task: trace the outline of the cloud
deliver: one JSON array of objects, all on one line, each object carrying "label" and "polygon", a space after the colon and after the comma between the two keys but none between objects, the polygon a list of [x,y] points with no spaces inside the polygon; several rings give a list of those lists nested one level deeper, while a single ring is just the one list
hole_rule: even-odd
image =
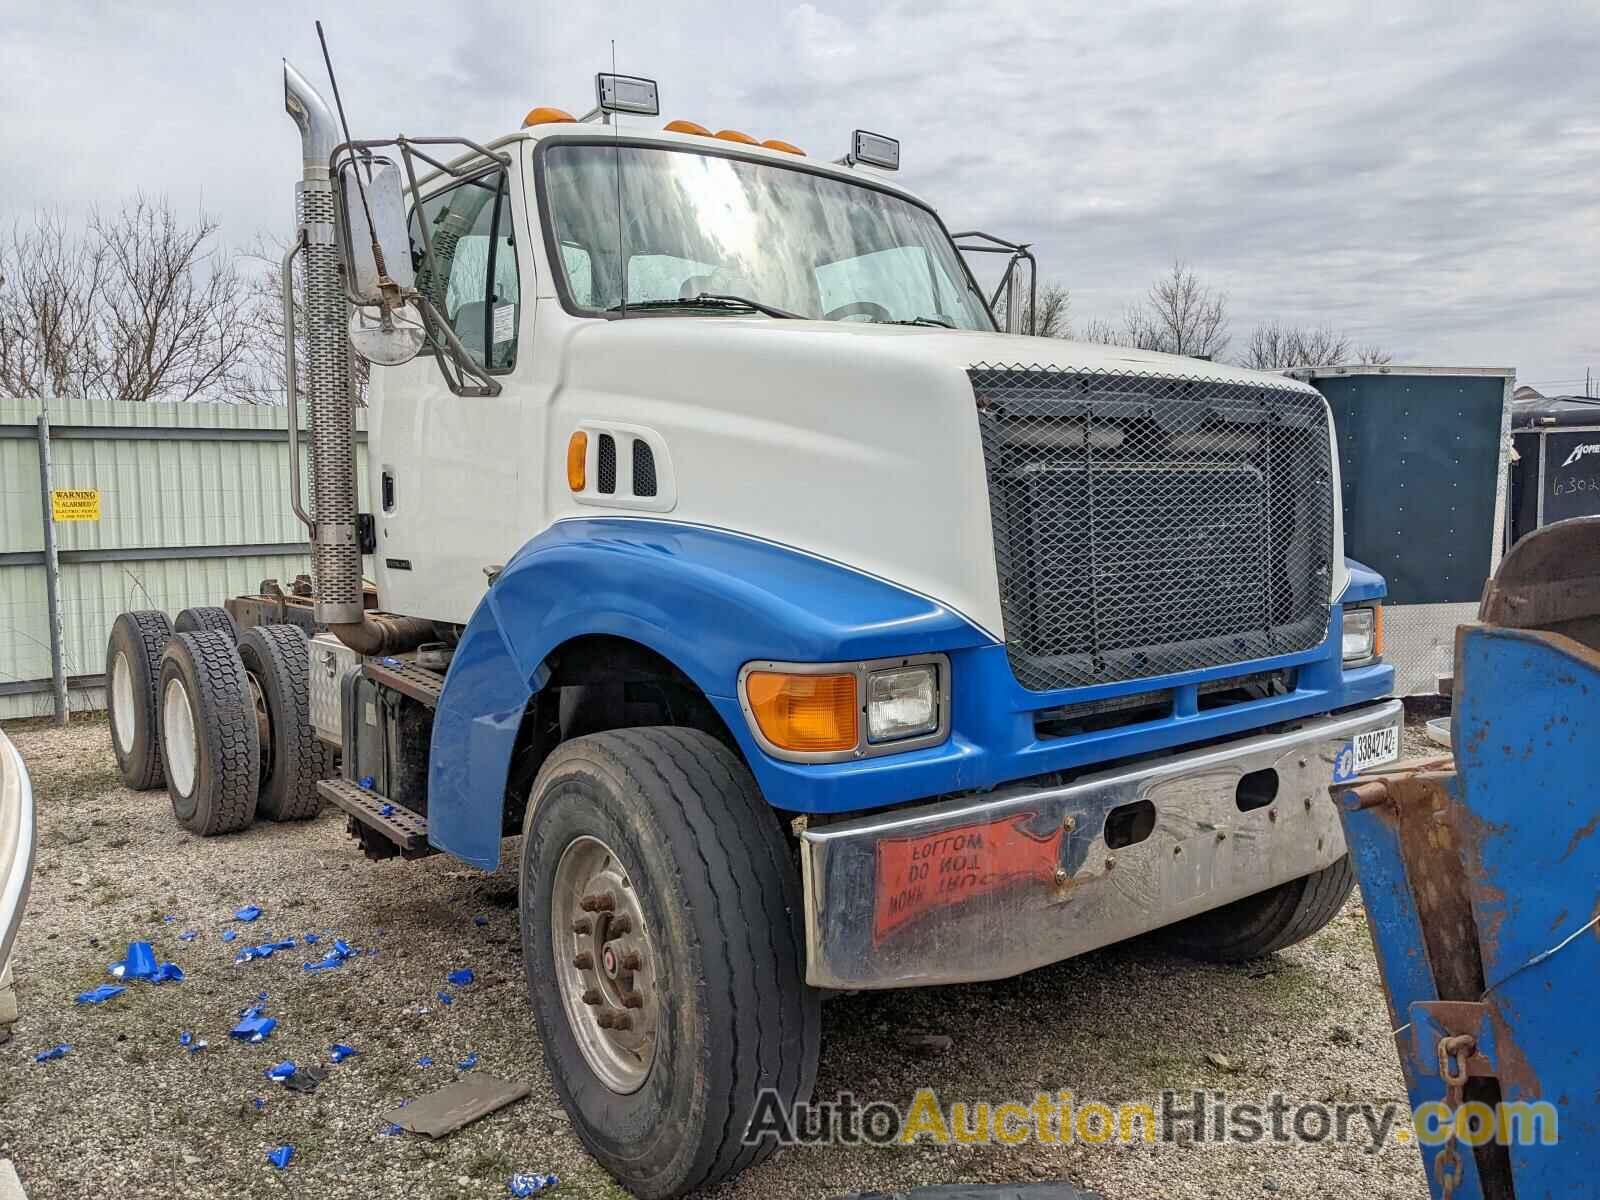
[{"label": "cloud", "polygon": [[[572,6],[500,2],[450,7],[408,1],[344,6],[326,16],[347,105],[358,132],[458,133],[484,141],[538,102],[584,108],[615,39],[618,67],[660,80],[665,117],[682,116],[796,142],[820,156],[837,157],[858,125],[904,141],[904,180],[937,205],[953,228],[980,228],[1034,242],[1046,276],[1072,287],[1076,316],[1113,316],[1176,256],[1229,294],[1237,333],[1265,318],[1331,323],[1416,361],[1517,365],[1525,379],[1574,378],[1600,351],[1600,294],[1591,277],[1600,243],[1600,200],[1591,175],[1600,150],[1600,24],[1585,4],[1498,6],[1392,3],[1045,5],[1019,0],[890,0],[884,3],[772,0],[670,6],[623,0]],[[278,57],[287,55],[320,81],[312,5],[41,3],[13,0],[0,15],[0,220],[46,205],[76,210],[144,189],[213,213],[237,243],[290,221],[296,145],[278,93]]]}]

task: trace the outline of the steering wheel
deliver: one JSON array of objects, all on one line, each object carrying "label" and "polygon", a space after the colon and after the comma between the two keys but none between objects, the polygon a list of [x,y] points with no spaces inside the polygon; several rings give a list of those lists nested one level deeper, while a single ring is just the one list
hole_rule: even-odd
[{"label": "steering wheel", "polygon": [[854,316],[865,316],[875,321],[888,322],[893,320],[892,313],[885,306],[869,301],[855,301],[840,306],[826,313],[823,318],[830,321],[839,320]]}]

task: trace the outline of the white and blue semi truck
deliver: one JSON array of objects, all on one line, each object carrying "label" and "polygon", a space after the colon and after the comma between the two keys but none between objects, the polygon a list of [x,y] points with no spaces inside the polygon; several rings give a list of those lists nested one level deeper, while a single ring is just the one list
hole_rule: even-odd
[{"label": "white and blue semi truck", "polygon": [[[747,1132],[757,1104],[808,1098],[819,1056],[819,1002],[827,991],[993,980],[1158,928],[1190,954],[1227,961],[1265,954],[1310,936],[1340,909],[1353,878],[1328,784],[1398,756],[1401,715],[1381,653],[1382,578],[1344,558],[1329,405],[1306,383],[1215,363],[1003,333],[936,211],[894,181],[898,143],[860,131],[840,162],[684,121],[640,131],[658,107],[649,81],[601,75],[589,118],[536,108],[518,132],[481,146],[455,138],[348,141],[311,85],[287,68],[285,97],[303,139],[300,226],[285,272],[304,271],[304,302],[286,294],[289,366],[309,399],[309,500],[291,490],[312,542],[313,583],[180,614],[124,613],[108,647],[113,742],[130,784],[167,787],[180,823],[205,835],[339,806],[369,855],[445,853],[492,871],[516,834],[527,988],[553,1082],[590,1151],[638,1196],[672,1197],[733,1175],[772,1150]],[[352,346],[370,366],[367,504],[354,472]]]}]

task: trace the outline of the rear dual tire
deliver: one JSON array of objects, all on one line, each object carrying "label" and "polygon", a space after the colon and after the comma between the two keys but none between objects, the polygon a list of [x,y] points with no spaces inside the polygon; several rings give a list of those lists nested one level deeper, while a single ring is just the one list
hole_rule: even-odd
[{"label": "rear dual tire", "polygon": [[115,757],[125,785],[134,790],[149,790],[163,786],[164,778],[160,745],[157,685],[164,650],[173,632],[173,624],[164,611],[143,610],[119,614],[113,625],[107,647],[106,670],[107,705]]},{"label": "rear dual tire", "polygon": [[163,767],[174,814],[183,827],[201,836],[212,836],[248,828],[255,815],[260,778],[260,742],[256,712],[244,666],[232,641],[222,631],[175,633],[164,654],[159,678],[160,738]]}]

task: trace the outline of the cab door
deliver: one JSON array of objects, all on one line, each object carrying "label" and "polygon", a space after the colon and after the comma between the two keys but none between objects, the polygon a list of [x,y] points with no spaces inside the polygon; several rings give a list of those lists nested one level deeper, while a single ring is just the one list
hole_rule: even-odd
[{"label": "cab door", "polygon": [[[465,623],[485,592],[488,573],[515,550],[523,462],[520,443],[528,371],[518,371],[525,294],[533,291],[520,175],[497,165],[429,195],[411,215],[411,243],[418,287],[448,322],[473,360],[502,385],[499,396],[458,396],[450,390],[430,347],[405,366],[374,369],[372,437],[369,453],[377,534],[376,565],[382,606],[390,611],[456,623]],[[420,222],[428,222],[435,260],[431,272],[425,263]]]}]

